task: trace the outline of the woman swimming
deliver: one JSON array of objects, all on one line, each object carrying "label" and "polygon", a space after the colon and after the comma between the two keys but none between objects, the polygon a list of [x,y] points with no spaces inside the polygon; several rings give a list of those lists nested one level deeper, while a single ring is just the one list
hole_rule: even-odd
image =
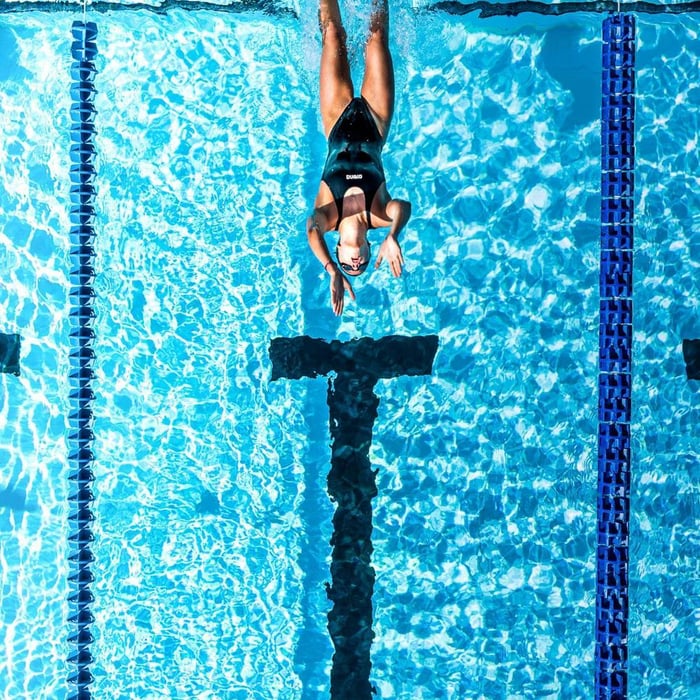
[{"label": "woman swimming", "polygon": [[[360,97],[355,97],[347,55],[346,37],[337,0],[320,0],[319,19],[322,36],[322,50],[320,72],[320,103],[324,132],[328,140],[328,153],[313,211],[307,220],[307,235],[311,249],[330,276],[331,302],[336,315],[343,313],[345,290],[354,301],[355,296],[348,277],[361,275],[369,265],[370,253],[367,230],[380,227],[391,227],[378,252],[375,268],[386,258],[395,277],[401,275],[403,260],[397,237],[411,216],[410,202],[390,198],[387,190],[381,157],[394,111],[394,75],[388,40],[389,21],[387,0],[374,0],[370,18],[370,34],[366,45],[365,72]],[[337,263],[331,258],[324,236],[327,232],[337,230],[339,237],[335,251]]]}]

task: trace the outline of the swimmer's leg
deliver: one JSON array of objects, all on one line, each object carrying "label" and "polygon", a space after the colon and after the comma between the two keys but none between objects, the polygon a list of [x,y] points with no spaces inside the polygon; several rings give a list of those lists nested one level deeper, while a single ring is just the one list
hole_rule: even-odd
[{"label": "swimmer's leg", "polygon": [[354,90],[351,78],[346,45],[346,34],[343,27],[338,4],[338,0],[320,0],[319,11],[319,22],[322,35],[322,51],[320,73],[320,106],[324,132],[327,138],[335,123],[354,96]]},{"label": "swimmer's leg", "polygon": [[388,0],[372,0],[372,10],[370,22],[370,35],[366,46],[365,67],[365,73],[361,93],[370,106],[378,123],[379,132],[385,140],[387,137],[394,111],[395,90],[393,64],[389,48],[389,15]]}]

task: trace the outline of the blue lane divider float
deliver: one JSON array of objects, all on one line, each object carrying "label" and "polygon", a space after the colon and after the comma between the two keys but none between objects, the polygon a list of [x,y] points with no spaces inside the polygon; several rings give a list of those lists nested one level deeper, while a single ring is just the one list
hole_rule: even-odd
[{"label": "blue lane divider float", "polygon": [[92,390],[94,351],[94,313],[93,303],[95,216],[95,127],[94,88],[97,28],[95,23],[76,21],[72,26],[71,108],[70,189],[71,250],[70,295],[70,384],[69,449],[70,479],[72,483],[70,522],[71,529],[70,580],[71,586],[69,623],[74,627],[69,640],[74,650],[68,661],[77,668],[68,680],[77,689],[69,700],[90,700],[91,696],[88,686],[93,680],[89,667],[93,660],[89,649],[93,639],[90,628],[94,621],[90,606],[94,599],[89,585],[94,581],[90,565],[94,560],[90,547],[93,537],[91,526],[93,519],[91,508],[93,472]]},{"label": "blue lane divider float", "polygon": [[634,195],[635,19],[632,15],[616,14],[607,17],[603,24],[602,72],[601,171],[600,325],[599,342],[598,513],[596,624],[596,699],[601,700],[626,700],[628,683],[628,632],[630,441],[632,366],[632,278]]}]

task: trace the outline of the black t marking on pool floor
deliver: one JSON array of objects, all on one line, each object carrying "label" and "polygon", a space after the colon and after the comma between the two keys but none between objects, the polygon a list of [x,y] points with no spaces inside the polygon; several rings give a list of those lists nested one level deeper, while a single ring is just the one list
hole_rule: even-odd
[{"label": "black t marking on pool floor", "polygon": [[273,339],[271,343],[272,379],[314,377],[335,373],[335,377],[329,379],[327,396],[331,438],[331,467],[328,477],[328,494],[337,505],[333,518],[331,584],[327,586],[327,595],[334,605],[328,615],[328,628],[335,649],[331,672],[331,699],[336,700],[370,700],[374,691],[370,681],[370,648],[374,634],[372,630],[372,598],[375,576],[371,561],[372,551],[372,499],[377,493],[375,471],[371,468],[369,453],[379,400],[373,391],[377,381],[403,375],[416,376],[431,374],[439,337],[432,335],[419,337],[389,336],[377,340],[366,338],[345,342],[314,339],[307,336]]},{"label": "black t marking on pool floor", "polygon": [[18,334],[10,334],[0,333],[0,372],[20,376],[20,349],[21,339]]}]

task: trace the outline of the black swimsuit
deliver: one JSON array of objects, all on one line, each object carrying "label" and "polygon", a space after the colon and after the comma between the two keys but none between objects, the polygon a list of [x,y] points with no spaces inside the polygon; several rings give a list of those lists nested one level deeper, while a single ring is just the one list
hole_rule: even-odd
[{"label": "black swimsuit", "polygon": [[383,141],[373,117],[364,98],[360,97],[351,101],[331,130],[328,140],[328,153],[321,180],[326,183],[334,198],[338,213],[338,219],[334,227],[336,230],[342,217],[343,198],[347,188],[355,186],[360,187],[364,193],[368,223],[371,229],[370,208],[376,192],[385,181],[385,177],[381,160]]}]

